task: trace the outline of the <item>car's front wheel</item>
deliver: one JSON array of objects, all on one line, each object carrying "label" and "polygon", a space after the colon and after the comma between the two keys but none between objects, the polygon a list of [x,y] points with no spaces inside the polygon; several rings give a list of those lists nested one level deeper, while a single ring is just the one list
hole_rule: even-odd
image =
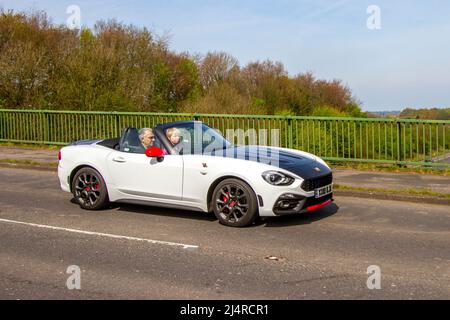
[{"label": "car's front wheel", "polygon": [[105,207],[109,203],[109,199],[106,184],[100,173],[93,169],[88,167],[86,167],[79,170],[75,175],[72,182],[72,191],[75,199],[81,208],[88,210],[99,210]]},{"label": "car's front wheel", "polygon": [[258,205],[255,193],[253,191],[249,185],[242,181],[237,179],[226,179],[218,184],[214,191],[212,199],[213,203],[212,204],[213,210],[220,223],[232,227],[244,227],[250,225],[256,218],[258,214]]}]

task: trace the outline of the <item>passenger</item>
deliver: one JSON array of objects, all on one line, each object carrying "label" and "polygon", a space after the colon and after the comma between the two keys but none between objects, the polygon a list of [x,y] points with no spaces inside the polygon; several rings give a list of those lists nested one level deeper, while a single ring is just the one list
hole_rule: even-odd
[{"label": "passenger", "polygon": [[172,145],[175,146],[180,143],[180,136],[181,138],[180,130],[177,128],[170,128],[166,131],[166,135]]},{"label": "passenger", "polygon": [[148,128],[144,128],[139,130],[139,138],[144,149],[144,151],[154,146],[155,137],[152,129]]},{"label": "passenger", "polygon": [[183,141],[182,140],[181,137],[181,133],[179,129],[174,127],[175,128],[171,128],[167,129],[166,134],[166,136],[173,147],[173,150],[178,154],[183,154],[183,144],[179,142]]}]

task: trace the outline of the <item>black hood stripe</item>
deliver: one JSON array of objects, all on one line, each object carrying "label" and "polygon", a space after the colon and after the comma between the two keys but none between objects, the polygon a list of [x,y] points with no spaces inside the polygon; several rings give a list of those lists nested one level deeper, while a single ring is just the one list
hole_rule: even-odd
[{"label": "black hood stripe", "polygon": [[249,161],[253,161],[279,167],[305,179],[313,179],[327,175],[332,172],[329,168],[318,162],[305,156],[302,156],[284,149],[280,149],[260,146],[236,146],[231,148],[212,152],[211,155],[245,160]]}]

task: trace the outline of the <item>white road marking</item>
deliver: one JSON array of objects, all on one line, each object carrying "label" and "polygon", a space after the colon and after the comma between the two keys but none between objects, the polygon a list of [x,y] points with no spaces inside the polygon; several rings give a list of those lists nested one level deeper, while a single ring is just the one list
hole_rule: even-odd
[{"label": "white road marking", "polygon": [[40,228],[50,229],[52,230],[63,231],[81,234],[112,238],[117,239],[122,239],[134,241],[147,242],[153,244],[166,245],[170,246],[181,247],[184,249],[198,249],[199,247],[195,245],[191,245],[180,243],[148,239],[118,235],[103,233],[87,231],[60,227],[51,226],[25,222],[18,221],[5,219],[0,219],[0,222],[23,225]]}]

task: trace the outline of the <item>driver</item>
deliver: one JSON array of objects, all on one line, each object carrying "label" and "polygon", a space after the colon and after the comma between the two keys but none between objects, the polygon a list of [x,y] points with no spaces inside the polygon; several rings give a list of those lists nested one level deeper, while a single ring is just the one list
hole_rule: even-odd
[{"label": "driver", "polygon": [[152,129],[148,128],[144,128],[140,130],[139,131],[139,138],[141,142],[141,144],[144,149],[144,151],[148,149],[149,148],[153,147],[155,139],[155,137]]}]

